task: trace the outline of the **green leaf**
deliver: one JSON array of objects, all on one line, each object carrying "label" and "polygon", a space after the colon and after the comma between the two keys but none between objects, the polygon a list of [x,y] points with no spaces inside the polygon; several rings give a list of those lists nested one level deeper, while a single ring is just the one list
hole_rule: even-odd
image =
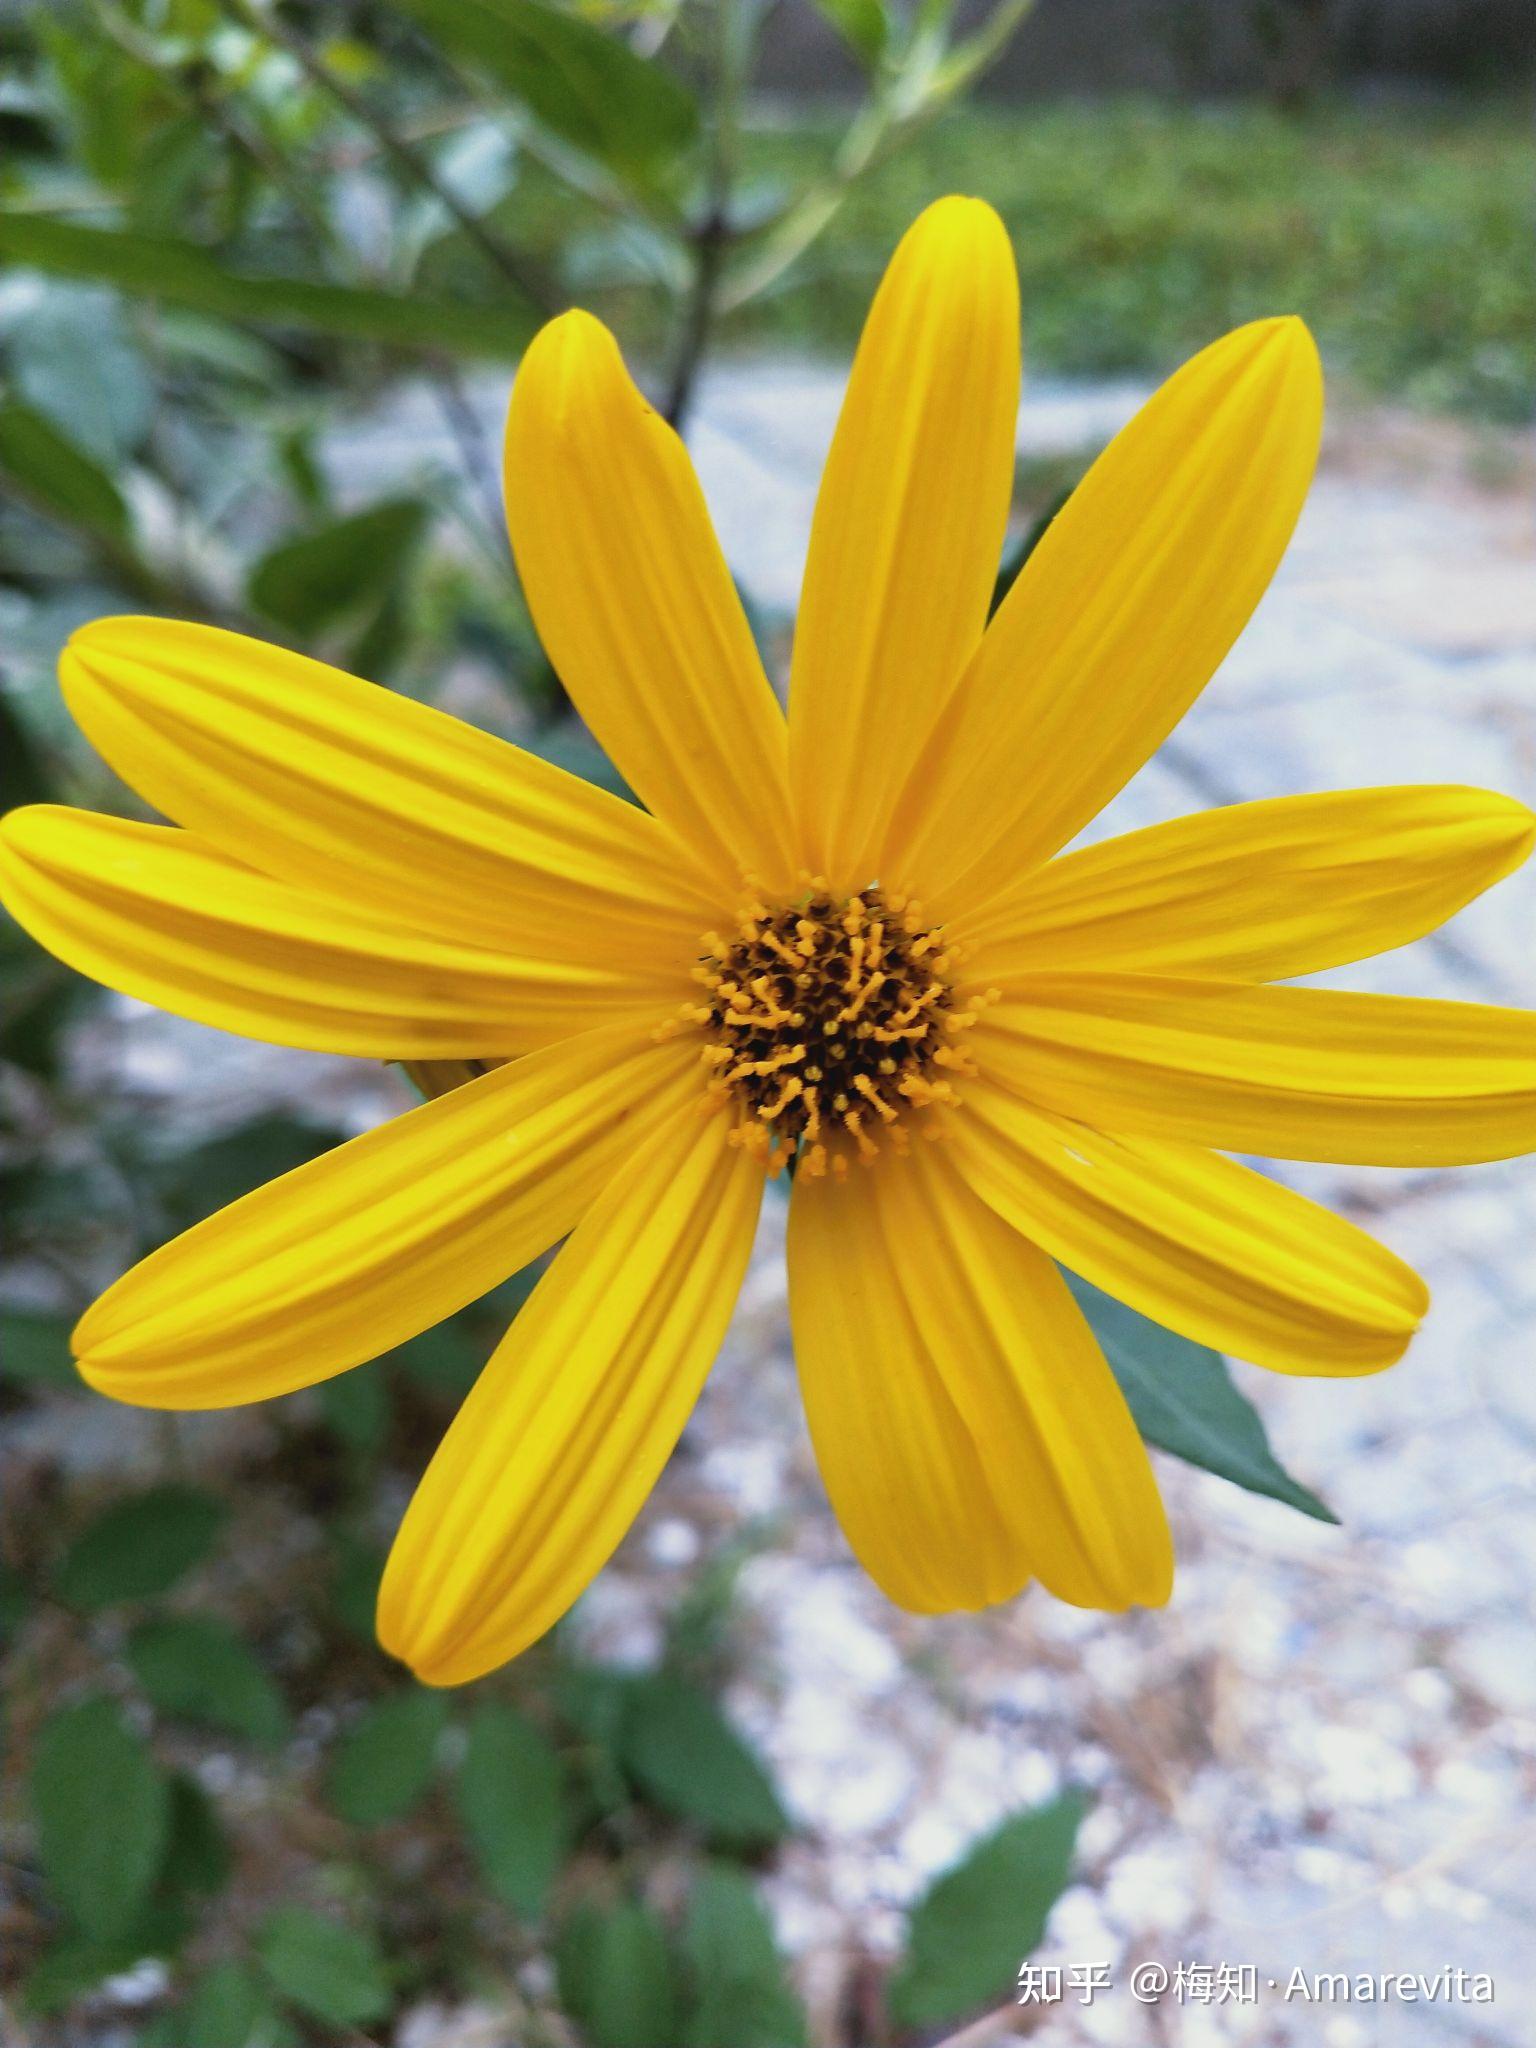
[{"label": "green leaf", "polygon": [[667,1812],[699,1825],[713,1842],[744,1849],[759,1847],[782,1838],[789,1824],[764,1767],[707,1692],[686,1678],[662,1671],[635,1682],[620,1736],[623,1761],[648,1797]]},{"label": "green leaf", "polygon": [[336,2028],[358,2027],[378,2019],[390,2009],[391,1997],[386,1964],[373,1933],[343,1925],[298,1905],[275,1909],[262,1923],[256,1945],[259,1962],[273,1988],[307,2015]]},{"label": "green leaf", "polygon": [[397,587],[424,533],[426,506],[416,499],[394,499],[327,523],[272,550],[255,565],[248,583],[250,603],[273,620],[305,636],[354,613]]},{"label": "green leaf", "polygon": [[528,308],[512,301],[497,307],[434,300],[418,291],[407,296],[289,277],[231,270],[203,246],[177,239],[81,225],[25,212],[0,210],[0,259],[59,275],[98,280],[135,295],[232,320],[304,330],[413,350],[425,348],[507,361],[519,353],[535,324]]},{"label": "green leaf", "polygon": [[623,41],[576,14],[537,0],[396,0],[451,55],[479,67],[524,105],[552,134],[625,177],[650,180],[694,141],[699,127],[698,107],[691,93],[659,63],[639,57]]},{"label": "green leaf", "polygon": [[412,1339],[388,1356],[415,1384],[435,1394],[446,1394],[459,1401],[467,1394],[485,1364],[486,1346],[476,1340],[460,1325],[449,1321]]},{"label": "green leaf", "polygon": [[79,1933],[67,1933],[47,1946],[28,1971],[21,1996],[27,2010],[41,2014],[58,2013],[107,1979],[130,1969],[148,1954],[148,1944],[136,1938],[120,1936],[108,1941]]},{"label": "green leaf", "polygon": [[229,1878],[231,1863],[230,1848],[213,1802],[195,1779],[185,1772],[175,1772],[169,1781],[170,1803],[168,1843],[158,1882],[161,1892],[175,1899],[191,1895],[210,1896],[222,1890]]},{"label": "green leaf", "polygon": [[364,1457],[379,1452],[388,1433],[391,1416],[390,1388],[387,1373],[377,1360],[338,1374],[323,1383],[317,1391],[327,1425],[351,1451]]},{"label": "green leaf", "polygon": [[334,1564],[331,1582],[331,1599],[340,1621],[356,1636],[371,1643],[375,1636],[375,1619],[378,1591],[384,1564],[384,1553],[353,1530],[337,1530],[332,1538]]},{"label": "green leaf", "polygon": [[132,1632],[127,1647],[128,1660],[150,1700],[162,1713],[273,1746],[287,1734],[288,1714],[280,1693],[246,1644],[223,1622],[207,1616],[186,1615],[145,1622]]},{"label": "green leaf", "polygon": [[336,1134],[299,1119],[273,1114],[252,1119],[224,1134],[155,1162],[148,1177],[173,1233],[187,1228],[261,1185],[329,1151]]},{"label": "green leaf", "polygon": [[338,1745],[327,1778],[327,1797],[338,1815],[355,1825],[370,1826],[398,1818],[415,1804],[432,1782],[439,1739],[447,1720],[447,1702],[443,1693],[416,1686],[372,1702]]},{"label": "green leaf", "polygon": [[1067,1281],[1094,1330],[1144,1437],[1155,1446],[1255,1493],[1278,1500],[1314,1518],[1334,1524],[1338,1519],[1318,1496],[1292,1478],[1274,1458],[1259,1414],[1234,1384],[1221,1355],[1169,1331],[1070,1273]]},{"label": "green leaf", "polygon": [[678,1988],[664,1928],[654,1913],[640,1903],[621,1903],[607,1908],[589,1904],[577,1908],[563,1926],[554,1953],[561,2002],[593,2048],[661,2048],[675,2039],[678,2020]]},{"label": "green leaf", "polygon": [[67,1604],[88,1613],[126,1600],[142,1600],[165,1593],[210,1553],[227,1513],[219,1499],[201,1490],[171,1482],[112,1504],[92,1521],[67,1552],[56,1574],[56,1591]]},{"label": "green leaf", "polygon": [[18,394],[95,461],[109,468],[136,449],[148,429],[154,406],[154,386],[127,328],[118,298],[106,290],[58,283],[44,288],[39,300],[16,320],[9,336],[9,358]]},{"label": "green leaf", "polygon": [[12,1380],[23,1383],[75,1387],[81,1385],[72,1360],[69,1339],[71,1324],[67,1319],[34,1312],[8,1309],[0,1313],[0,1372]]},{"label": "green leaf", "polygon": [[864,65],[871,70],[878,66],[885,53],[889,41],[890,19],[884,0],[813,0],[817,9],[830,23]]},{"label": "green leaf", "polygon": [[467,1748],[454,1788],[461,1819],[480,1869],[495,1894],[523,1918],[535,1919],[543,1912],[551,1886],[568,1850],[571,1834],[564,1769],[558,1755],[538,1725],[508,1706],[484,1701],[471,1718]]},{"label": "green leaf", "polygon": [[179,2037],[191,2048],[282,2048],[294,2039],[293,2031],[274,2007],[270,1993],[253,1971],[233,1961],[215,1965],[198,1982],[183,2014]]},{"label": "green leaf", "polygon": [[1047,1806],[1012,1817],[969,1849],[954,1867],[934,1881],[912,1910],[905,1952],[889,1990],[890,2011],[899,2028],[916,2028],[957,2021],[983,2005],[1002,2002],[1010,1996],[1020,1962],[1039,1945],[1051,1907],[1067,1885],[1078,1829],[1087,1807],[1080,1794],[1068,1792]]},{"label": "green leaf", "polygon": [[38,1738],[30,1779],[30,1797],[37,1830],[38,1858],[52,1894],[85,1935],[107,1944],[128,1932],[148,1898],[162,1864],[171,1812],[170,1790],[144,1743],[129,1727],[115,1703],[97,1695],[60,1710],[45,1723]]},{"label": "green leaf", "polygon": [[120,548],[128,546],[130,522],[127,506],[111,477],[41,413],[15,398],[0,400],[0,476],[7,477],[24,498],[59,521]]},{"label": "green leaf", "polygon": [[772,1923],[749,1878],[738,1867],[707,1862],[694,1877],[681,1938],[693,1986],[693,2007],[683,2033],[683,2048],[804,2048],[806,2033],[804,2014],[790,1987],[774,1941]]}]

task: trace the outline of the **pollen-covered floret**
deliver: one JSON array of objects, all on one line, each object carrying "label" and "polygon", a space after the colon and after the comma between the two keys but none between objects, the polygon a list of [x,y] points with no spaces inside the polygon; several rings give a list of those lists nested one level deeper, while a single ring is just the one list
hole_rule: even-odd
[{"label": "pollen-covered floret", "polygon": [[809,1174],[846,1173],[850,1158],[873,1159],[884,1143],[905,1150],[913,1114],[958,1102],[952,1077],[973,1071],[959,1043],[988,997],[956,998],[951,984],[958,953],[916,903],[871,887],[839,900],[816,877],[797,901],[772,907],[757,900],[744,905],[733,935],[706,934],[695,972],[704,1000],[686,1006],[671,1028],[699,1027],[712,1097],[735,1113],[735,1140],[759,1156],[772,1174],[794,1159]]}]

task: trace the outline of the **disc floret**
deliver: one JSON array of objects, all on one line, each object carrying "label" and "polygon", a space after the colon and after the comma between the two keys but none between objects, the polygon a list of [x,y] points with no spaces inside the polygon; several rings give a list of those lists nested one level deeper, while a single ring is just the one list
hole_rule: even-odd
[{"label": "disc floret", "polygon": [[905,1151],[913,1127],[937,1134],[931,1112],[959,1101],[951,1077],[975,1071],[957,1043],[988,997],[956,1000],[952,980],[959,953],[913,900],[872,886],[840,899],[815,877],[796,901],[776,906],[750,899],[730,934],[706,933],[694,972],[703,1000],[685,1006],[674,1028],[691,1025],[700,1029],[709,1096],[735,1116],[733,1140],[760,1157],[772,1175],[794,1160],[808,1174],[847,1173],[850,1159],[873,1160],[884,1146]]}]

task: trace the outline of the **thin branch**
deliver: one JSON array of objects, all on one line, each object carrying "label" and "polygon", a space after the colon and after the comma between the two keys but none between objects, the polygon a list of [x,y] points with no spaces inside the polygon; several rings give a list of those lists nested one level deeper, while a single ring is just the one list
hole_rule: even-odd
[{"label": "thin branch", "polygon": [[219,0],[225,14],[274,43],[293,58],[314,87],[338,104],[420,188],[431,194],[498,275],[546,318],[560,309],[545,279],[525,263],[519,254],[467,207],[439,176],[432,162],[278,16],[248,0]]},{"label": "thin branch", "polygon": [[743,10],[735,0],[715,0],[715,42],[707,208],[691,234],[692,278],[683,311],[679,341],[663,407],[665,418],[676,430],[683,426],[719,307],[719,291],[725,260],[732,238],[731,201],[739,166],[739,106],[752,69],[757,17],[754,9]]},{"label": "thin branch", "polygon": [[662,414],[674,429],[683,429],[717,310],[717,290],[729,237],[728,221],[723,211],[713,206],[696,231],[693,248],[694,268],[678,349],[668,381]]}]

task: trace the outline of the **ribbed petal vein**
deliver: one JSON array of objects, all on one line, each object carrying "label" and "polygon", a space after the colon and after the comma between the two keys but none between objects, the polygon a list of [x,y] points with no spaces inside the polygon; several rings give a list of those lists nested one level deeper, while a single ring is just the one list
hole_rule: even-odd
[{"label": "ribbed petal vein", "polygon": [[792,1199],[790,1249],[791,1312],[811,1431],[834,1504],[862,1561],[894,1599],[920,1608],[973,1607],[1010,1595],[1028,1574],[1073,1604],[1113,1609],[1164,1601],[1171,1586],[1172,1546],[1145,1450],[1113,1376],[1060,1276],[1047,1258],[972,1192],[939,1147],[917,1146],[906,1159],[887,1156],[845,1182],[799,1178]]},{"label": "ribbed petal vein", "polygon": [[1428,1305],[1426,1290],[1410,1268],[1356,1226],[1246,1167],[1206,1150],[1142,1136],[1109,1136],[1037,1108],[980,1078],[967,1081],[964,1113],[951,1119],[947,1147],[968,1183],[998,1214],[1073,1271],[1172,1330],[1257,1364],[1293,1374],[1346,1375],[1378,1370],[1400,1357]]},{"label": "ribbed petal vein", "polygon": [[482,1375],[429,1466],[397,1536],[381,1589],[378,1621],[381,1642],[429,1684],[460,1684],[504,1662],[551,1627],[616,1548],[675,1445],[726,1329],[749,1254],[763,1183],[762,1169],[728,1141],[726,1120],[681,1112],[604,1192],[551,1266]]},{"label": "ribbed petal vein", "polygon": [[1525,806],[1501,795],[1470,788],[1425,786],[1344,791],[1270,799],[1222,808],[1151,827],[1060,856],[963,927],[962,935],[976,950],[976,972],[997,982],[1044,971],[1098,968],[1263,980],[1288,979],[1377,954],[1425,935],[1526,859],[1536,835],[1536,820]]},{"label": "ribbed petal vein", "polygon": [[688,987],[680,969],[670,987],[661,961],[647,978],[575,963],[530,961],[451,939],[434,939],[376,912],[350,907],[234,862],[200,835],[47,805],[13,811],[0,825],[0,895],[19,922],[57,957],[105,985],[205,1024],[284,1045],[384,1059],[514,1053],[582,1030],[605,1012],[650,1018]]},{"label": "ribbed petal vein", "polygon": [[656,1046],[626,1027],[603,1027],[504,1066],[259,1188],[155,1252],[105,1292],[81,1320],[72,1338],[83,1375],[99,1391],[138,1405],[169,1408],[218,1407],[262,1399],[319,1381],[392,1348],[477,1298],[570,1231],[603,1187],[649,1142],[658,1120],[683,1114],[697,1093],[693,1074],[675,1046]]},{"label": "ribbed petal vein", "polygon": [[734,894],[745,869],[765,888],[779,889],[795,879],[788,827],[785,726],[721,552],[687,450],[632,384],[611,333],[587,314],[572,311],[544,328],[528,350],[516,379],[507,426],[505,474],[509,530],[524,592],[547,653],[583,716],[635,791],[696,853],[704,871]]},{"label": "ribbed petal vein", "polygon": [[856,888],[877,875],[884,826],[914,759],[981,636],[998,567],[1012,489],[1020,365],[1018,289],[1007,233],[991,208],[976,200],[949,197],[930,207],[909,230],[892,259],[867,320],[819,491],[795,636],[790,699],[791,775],[806,864],[841,888]]},{"label": "ribbed petal vein", "polygon": [[1103,1130],[1138,1131],[1225,1150],[1323,1162],[1423,1166],[1502,1159],[1536,1149],[1536,1014],[1493,1006],[1369,994],[1134,975],[1043,975],[1015,986],[972,1035],[977,1064],[1028,1100]]},{"label": "ribbed petal vein", "polygon": [[1261,597],[1288,542],[1314,468],[1321,422],[1321,380],[1314,346],[1301,322],[1281,318],[1241,328],[1186,363],[1112,442],[1044,534],[997,613],[912,777],[891,835],[887,880],[957,908],[987,902],[1064,846],[1150,756],[1213,674]]},{"label": "ribbed petal vein", "polygon": [[155,807],[251,867],[403,923],[533,957],[643,966],[661,951],[690,950],[710,901],[700,894],[681,849],[635,807],[448,715],[284,649],[218,629],[155,618],[101,620],[75,634],[60,662],[61,683],[77,723],[118,773]]}]

